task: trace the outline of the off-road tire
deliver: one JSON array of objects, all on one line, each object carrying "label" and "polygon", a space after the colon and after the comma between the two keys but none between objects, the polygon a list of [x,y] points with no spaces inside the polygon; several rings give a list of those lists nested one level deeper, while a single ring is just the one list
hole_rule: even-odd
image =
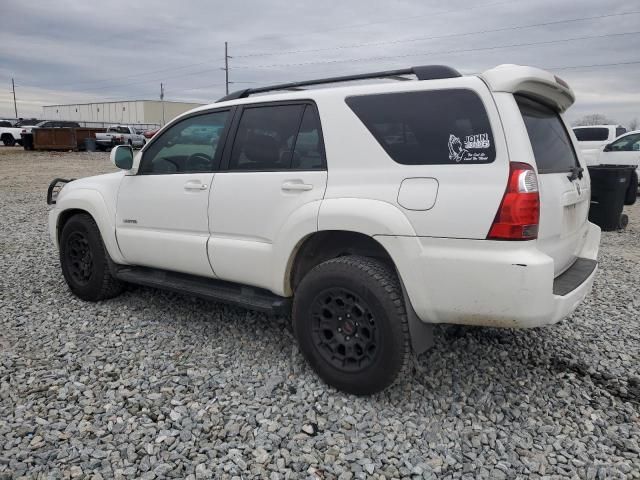
[{"label": "off-road tire", "polygon": [[[60,238],[60,261],[64,277],[71,291],[81,299],[89,301],[97,301],[112,298],[120,294],[124,289],[124,284],[111,275],[108,262],[108,254],[104,246],[99,229],[91,216],[87,214],[78,214],[73,216],[64,224]],[[90,259],[86,261],[79,260],[80,257]],[[82,254],[82,249],[86,249],[88,253]],[[78,248],[79,243],[82,247]]]},{"label": "off-road tire", "polygon": [[[392,268],[375,259],[359,256],[343,256],[319,264],[306,274],[296,289],[292,309],[293,328],[302,353],[311,366],[325,382],[343,391],[358,395],[366,395],[378,392],[389,386],[407,369],[410,356],[410,337],[402,291],[396,274]],[[340,291],[345,292],[347,305],[355,305],[354,309],[335,306],[335,312],[356,311],[368,312],[363,316],[360,312],[360,324],[351,322],[347,325],[337,320],[342,313],[333,314],[326,324],[327,314],[323,306],[328,305],[331,310],[340,297]],[[360,335],[358,342],[373,338],[375,345],[372,349],[370,340],[366,344],[367,355],[359,360],[355,347],[349,345],[359,331]],[[354,355],[348,362],[339,359],[345,349]],[[324,342],[326,338],[339,345],[335,349]],[[336,326],[333,333],[328,326],[334,318]],[[363,347],[360,343],[356,350],[362,352]],[[344,335],[351,331],[351,338]],[[340,342],[345,343],[340,350]],[[352,297],[358,300],[352,303]],[[368,317],[371,324],[366,323]]]}]

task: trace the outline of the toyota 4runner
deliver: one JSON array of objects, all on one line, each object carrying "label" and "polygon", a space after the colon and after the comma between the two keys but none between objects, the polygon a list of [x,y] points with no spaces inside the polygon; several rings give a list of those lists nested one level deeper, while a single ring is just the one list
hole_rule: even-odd
[{"label": "toyota 4runner", "polygon": [[[127,282],[178,291],[274,313],[291,313],[294,331],[305,358],[325,382],[350,393],[369,394],[390,385],[407,364],[412,349],[419,354],[430,345],[432,323],[524,328],[554,324],[570,314],[589,292],[596,271],[600,229],[587,221],[590,199],[590,178],[576,151],[576,139],[561,114],[574,103],[574,93],[563,80],[541,69],[505,64],[478,75],[464,76],[446,66],[430,66],[278,85],[235,92],[213,104],[195,109],[171,121],[134,156],[131,146],[117,146],[110,155],[120,172],[75,180],[53,180],[48,193],[50,234],[59,251],[63,275],[71,290],[82,299],[96,302],[119,294]],[[319,84],[384,78],[376,83],[313,88]]]}]

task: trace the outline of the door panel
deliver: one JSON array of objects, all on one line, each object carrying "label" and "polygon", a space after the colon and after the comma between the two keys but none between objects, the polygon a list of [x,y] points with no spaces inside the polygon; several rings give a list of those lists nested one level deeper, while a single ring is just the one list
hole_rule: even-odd
[{"label": "door panel", "polygon": [[[213,268],[219,277],[226,280],[250,284],[270,289],[272,260],[275,253],[273,243],[291,216],[311,202],[319,202],[323,197],[327,179],[327,171],[313,171],[303,172],[290,171],[286,172],[222,172],[216,174],[210,196],[210,215],[209,219],[211,234],[208,251]],[[317,208],[310,211],[309,226],[312,232],[317,229]],[[292,186],[305,186],[300,189],[291,189]]]},{"label": "door panel", "polygon": [[207,209],[209,191],[214,176],[213,172],[178,175],[145,175],[125,176],[120,187],[117,210],[116,223],[118,243],[125,259],[132,264],[176,271],[210,277],[214,277],[206,252],[206,245],[209,234]]}]

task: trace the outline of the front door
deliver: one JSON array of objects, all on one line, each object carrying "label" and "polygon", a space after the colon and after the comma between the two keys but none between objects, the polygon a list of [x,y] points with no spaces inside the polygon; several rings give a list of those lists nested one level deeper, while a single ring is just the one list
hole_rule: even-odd
[{"label": "front door", "polygon": [[303,235],[317,230],[317,219],[320,203],[324,195],[327,179],[326,165],[319,119],[315,106],[310,103],[272,104],[244,107],[238,123],[232,148],[225,155],[225,165],[215,176],[210,196],[210,223],[211,237],[208,250],[213,268],[217,276],[222,279],[269,289],[278,293],[278,267],[287,262],[285,245]]},{"label": "front door", "polygon": [[179,120],[151,142],[143,151],[137,175],[125,176],[119,189],[116,217],[116,231],[119,247],[126,260],[132,264],[210,277],[214,277],[207,255],[207,242],[209,234],[208,217],[209,192],[221,158],[224,135],[230,115],[228,110],[201,113]]}]

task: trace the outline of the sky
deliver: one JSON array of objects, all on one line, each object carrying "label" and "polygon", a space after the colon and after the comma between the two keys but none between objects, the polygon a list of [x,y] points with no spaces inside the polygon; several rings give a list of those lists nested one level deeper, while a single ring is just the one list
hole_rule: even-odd
[{"label": "sky", "polygon": [[11,78],[15,79],[19,117],[42,116],[42,105],[114,100],[159,99],[161,81],[165,86],[165,100],[211,103],[225,94],[224,41],[229,43],[230,90],[283,82],[431,64],[447,64],[468,75],[505,63],[537,66],[550,70],[571,84],[578,99],[567,113],[570,122],[586,114],[599,113],[623,125],[640,116],[640,3],[612,0],[448,0],[341,1],[241,0],[232,1],[194,0],[160,2],[147,0],[98,2],[87,0],[25,1],[3,0],[0,39],[0,118],[14,118]]}]

